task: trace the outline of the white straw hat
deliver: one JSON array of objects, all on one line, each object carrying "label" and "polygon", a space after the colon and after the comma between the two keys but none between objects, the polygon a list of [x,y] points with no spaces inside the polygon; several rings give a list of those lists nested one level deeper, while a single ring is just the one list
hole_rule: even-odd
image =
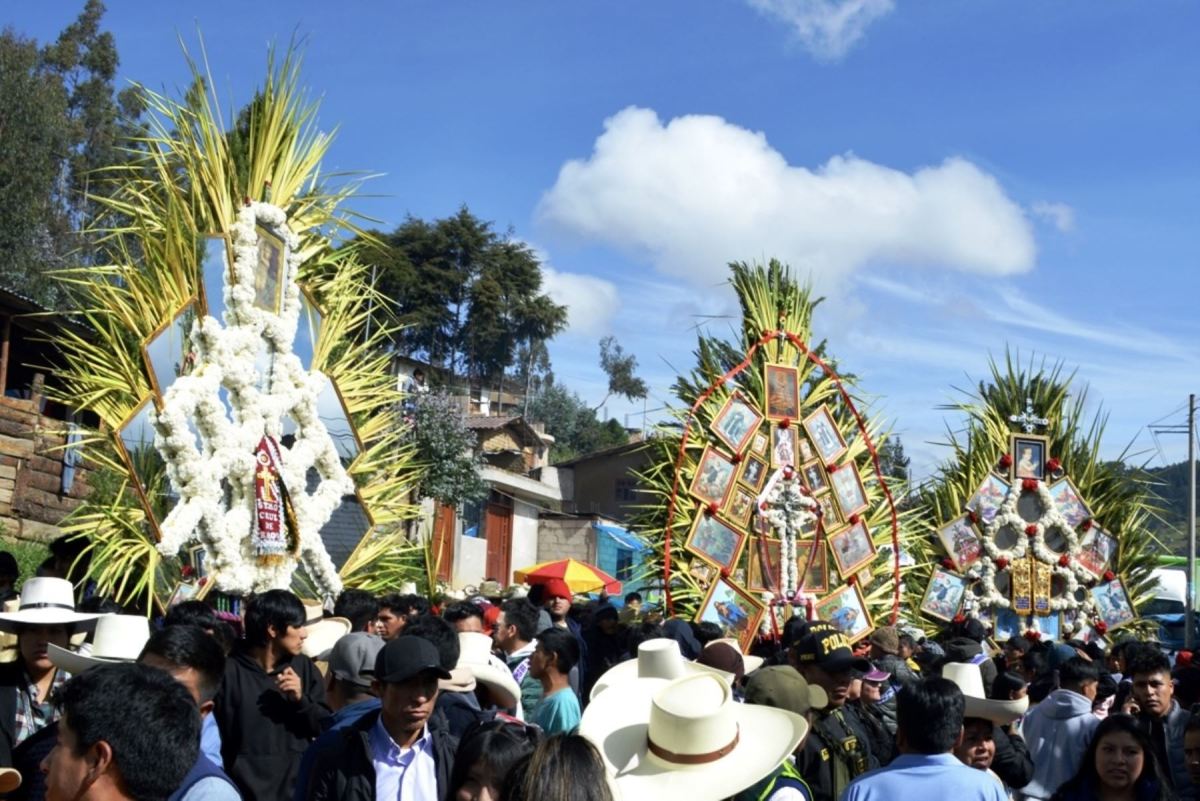
[{"label": "white straw hat", "polygon": [[72,584],[63,578],[35,577],[27,580],[22,587],[21,598],[17,611],[0,613],[0,631],[14,631],[18,625],[74,625],[89,629],[100,615],[76,612]]},{"label": "white straw hat", "polygon": [[689,675],[704,674],[721,676],[727,683],[734,679],[730,673],[683,659],[678,641],[667,638],[655,638],[642,642],[639,646],[637,658],[617,664],[600,676],[588,697],[593,700],[602,692],[610,687],[642,679],[674,679]]},{"label": "white straw hat", "polygon": [[352,622],[344,617],[323,617],[324,609],[320,602],[312,601],[303,601],[306,612],[305,626],[307,635],[302,647],[302,653],[313,659],[323,659],[340,638],[351,632]]},{"label": "white straw hat", "polygon": [[1021,716],[1028,708],[1028,696],[1017,701],[986,699],[979,665],[966,663],[945,663],[942,668],[942,676],[956,684],[965,696],[965,716],[985,719],[1001,725],[1009,724]]},{"label": "white straw hat", "polygon": [[459,632],[458,636],[460,647],[460,657],[455,668],[468,669],[477,682],[485,686],[494,693],[498,705],[511,709],[519,710],[521,693],[520,688],[507,666],[492,654],[493,639],[479,632]]},{"label": "white straw hat", "polygon": [[584,712],[578,733],[595,743],[624,799],[725,799],[754,784],[777,769],[808,733],[808,723],[802,716],[777,708],[737,703],[728,684],[712,673],[686,676],[671,681],[648,679],[615,686],[606,691],[604,703],[591,703]]},{"label": "white straw hat", "polygon": [[136,661],[150,636],[148,619],[139,615],[110,615],[102,615],[96,622],[92,648],[87,655],[50,643],[47,648],[49,658],[54,665],[73,674],[77,674],[99,665]]}]

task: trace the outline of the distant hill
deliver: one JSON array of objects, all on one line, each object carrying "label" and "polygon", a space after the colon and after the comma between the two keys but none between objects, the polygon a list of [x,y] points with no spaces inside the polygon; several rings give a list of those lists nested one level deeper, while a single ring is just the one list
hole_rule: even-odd
[{"label": "distant hill", "polygon": [[1172,554],[1183,556],[1187,554],[1187,495],[1189,475],[1187,461],[1159,468],[1150,468],[1145,471],[1156,483],[1153,490],[1159,498],[1163,520],[1155,523],[1153,529]]}]

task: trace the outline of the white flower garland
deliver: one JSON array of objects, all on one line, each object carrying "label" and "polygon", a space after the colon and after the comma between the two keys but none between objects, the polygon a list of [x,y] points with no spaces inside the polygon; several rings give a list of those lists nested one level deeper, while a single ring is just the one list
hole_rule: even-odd
[{"label": "white flower garland", "polygon": [[[1042,511],[1037,521],[1028,522],[1017,512],[1017,504],[1023,491],[1020,483],[1014,483],[992,521],[984,524],[982,543],[987,558],[981,561],[977,576],[973,567],[967,578],[978,578],[977,603],[983,607],[1011,608],[1011,599],[998,591],[996,586],[997,560],[1004,559],[1010,564],[1029,555],[1041,562],[1052,566],[1052,574],[1062,579],[1065,590],[1059,597],[1050,599],[1050,610],[1055,611],[1080,611],[1095,617],[1097,610],[1089,592],[1082,601],[1075,597],[1081,586],[1093,577],[1077,560],[1080,547],[1080,539],[1074,529],[1057,508],[1045,482],[1037,481],[1036,494]],[[1061,555],[1046,547],[1046,533],[1054,530],[1061,533],[1066,545],[1065,554],[1069,557],[1068,566],[1060,565]],[[1006,525],[1017,533],[1016,544],[1004,550],[996,544],[996,536]],[[1087,622],[1078,617],[1071,630],[1080,631]],[[1032,535],[1025,532],[1030,525],[1036,530]]]},{"label": "white flower garland", "polygon": [[817,502],[802,491],[802,486],[794,470],[790,468],[781,468],[772,477],[759,499],[759,510],[781,541],[781,581],[785,598],[793,598],[798,588],[796,541],[797,534],[804,526],[816,520]]},{"label": "white flower garland", "polygon": [[[155,442],[180,501],[161,523],[160,554],[173,557],[190,542],[200,541],[210,554],[211,573],[222,590],[238,594],[288,587],[300,561],[327,597],[341,591],[341,581],[318,533],[345,496],[356,487],[342,465],[333,441],[318,417],[317,404],[323,377],[307,372],[292,350],[300,312],[300,291],[294,279],[299,269],[299,238],[288,229],[285,212],[269,203],[251,203],[240,210],[232,232],[235,284],[224,284],[225,320],[204,317],[195,324],[190,337],[198,358],[193,372],[176,380],[164,395],[164,408],[157,416]],[[254,505],[254,450],[264,434],[281,438],[284,417],[290,415],[297,425],[293,447],[283,450],[282,478],[291,499],[298,529],[299,555],[262,563],[253,552],[250,539]],[[254,306],[259,224],[284,237],[288,245],[281,313],[277,315]],[[273,352],[271,376],[260,376],[255,363],[265,339]],[[315,468],[321,480],[311,494],[306,491],[308,469]],[[218,395],[225,388],[233,419]],[[260,379],[269,380],[268,391],[259,390]],[[197,448],[194,431],[200,435],[201,447]]]}]

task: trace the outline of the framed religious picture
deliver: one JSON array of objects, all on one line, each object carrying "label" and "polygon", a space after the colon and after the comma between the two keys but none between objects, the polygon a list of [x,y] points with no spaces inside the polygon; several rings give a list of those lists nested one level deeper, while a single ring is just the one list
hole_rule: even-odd
[{"label": "framed religious picture", "polygon": [[853,643],[869,634],[874,627],[858,585],[854,585],[844,585],[816,603],[815,610],[818,618],[833,624]]},{"label": "framed religious picture", "polygon": [[807,540],[815,538],[818,528],[818,519],[814,516],[801,523],[797,536],[799,540]]},{"label": "framed religious picture", "polygon": [[806,592],[818,595],[827,592],[829,587],[827,549],[824,542],[814,542],[798,544],[796,548],[797,556],[797,574],[801,579],[801,589]]},{"label": "framed religious picture", "polygon": [[829,545],[839,572],[844,579],[848,578],[863,567],[870,564],[876,554],[876,549],[871,535],[864,522],[861,520],[835,533],[829,535]]},{"label": "framed religious picture", "polygon": [[688,564],[688,574],[699,583],[705,587],[709,586],[712,582],[720,573],[719,569],[699,557],[693,557]]},{"label": "framed religious picture", "polygon": [[1098,616],[1107,625],[1107,631],[1112,631],[1132,621],[1135,617],[1134,608],[1121,578],[1117,577],[1110,581],[1099,584],[1091,588],[1090,592],[1094,603],[1098,611]]},{"label": "framed religious picture", "polygon": [[1075,560],[1090,573],[1097,578],[1101,578],[1109,566],[1117,550],[1117,540],[1098,525],[1093,524],[1081,540],[1079,552]]},{"label": "framed religious picture", "polygon": [[771,466],[776,467],[793,466],[797,464],[797,431],[793,425],[786,428],[772,427],[771,432]]},{"label": "framed religious picture", "polygon": [[190,600],[195,599],[199,593],[201,588],[199,584],[195,582],[185,581],[180,581],[175,587],[168,601],[167,606],[168,610],[178,604]]},{"label": "framed religious picture", "polygon": [[696,622],[711,622],[719,625],[723,636],[738,640],[742,652],[748,652],[758,632],[758,627],[765,610],[765,605],[736,584],[724,578],[719,578],[713,582],[700,606],[696,618]]},{"label": "framed religious picture", "polygon": [[963,516],[938,530],[937,536],[954,564],[955,570],[964,571],[981,559],[984,553],[982,541],[982,537],[968,517]]},{"label": "framed religious picture", "polygon": [[803,482],[808,488],[812,494],[816,495],[828,489],[829,485],[825,470],[819,461],[814,460],[803,465],[801,469],[801,474]]},{"label": "framed religious picture", "polygon": [[743,460],[738,478],[738,482],[751,490],[756,494],[761,491],[767,480],[769,468],[766,461],[750,454]]},{"label": "framed religious picture", "polygon": [[735,478],[736,466],[729,456],[708,445],[704,451],[699,462],[689,492],[705,504],[715,504],[719,507],[723,505]]},{"label": "framed religious picture", "polygon": [[920,606],[920,610],[931,617],[948,622],[952,621],[961,607],[968,583],[964,577],[935,566],[932,573]]},{"label": "framed religious picture", "polygon": [[770,436],[768,432],[761,429],[756,430],[751,440],[751,453],[765,459],[768,458],[768,451],[770,447]]},{"label": "framed religious picture", "polygon": [[273,230],[260,225],[256,227],[257,239],[257,258],[254,275],[254,306],[263,310],[277,315],[281,313],[284,287],[287,279],[287,250],[285,240]]},{"label": "framed religious picture", "polygon": [[839,527],[844,522],[838,510],[837,505],[833,499],[832,493],[827,493],[813,499],[816,500],[821,513],[821,519],[825,530],[830,531]]},{"label": "framed religious picture", "polygon": [[756,495],[745,487],[735,486],[730,494],[729,498],[721,513],[726,519],[742,529],[748,529],[757,501]]},{"label": "framed religious picture", "polygon": [[1091,519],[1091,511],[1083,500],[1070,478],[1064,478],[1051,485],[1048,489],[1056,508],[1073,528],[1077,528],[1086,520]]},{"label": "framed religious picture", "polygon": [[832,463],[847,450],[847,445],[840,432],[827,405],[822,405],[805,419],[803,424],[806,432],[817,452],[817,457],[827,465]]},{"label": "framed religious picture", "polygon": [[202,544],[196,544],[188,549],[188,563],[192,568],[194,575],[198,578],[202,578],[207,576],[206,563],[206,556],[207,552],[206,547]]},{"label": "framed religious picture", "polygon": [[766,415],[768,419],[775,421],[798,419],[800,407],[799,398],[799,382],[798,367],[769,363],[764,366],[764,386],[766,390]]},{"label": "framed religious picture", "polygon": [[736,563],[746,536],[745,534],[705,511],[698,511],[685,544],[686,548],[720,569],[732,570]]},{"label": "framed religious picture", "polygon": [[1046,615],[1033,615],[1030,620],[1031,624],[1031,630],[1039,632],[1042,640],[1053,640],[1060,641],[1062,638],[1062,621],[1059,613],[1053,613]]},{"label": "framed religious picture", "polygon": [[750,442],[758,430],[763,419],[762,415],[738,394],[733,394],[726,401],[714,420],[711,429],[712,433],[729,447],[732,452],[741,453]]},{"label": "framed religious picture", "polygon": [[753,592],[770,592],[778,595],[781,585],[782,549],[782,540],[756,536],[752,538],[747,549],[748,557],[747,588]]},{"label": "framed religious picture", "polygon": [[816,455],[812,445],[806,436],[798,436],[798,447],[799,459],[802,463],[806,463],[815,459]]},{"label": "framed religious picture", "polygon": [[979,521],[984,524],[989,524],[994,520],[1010,489],[1010,485],[1006,481],[995,475],[990,473],[966,504],[966,509],[974,513]]},{"label": "framed religious picture", "polygon": [[1013,459],[1012,474],[1014,480],[1030,479],[1045,480],[1045,465],[1047,458],[1048,438],[1030,434],[1012,434],[1010,450]]},{"label": "framed religious picture", "polygon": [[1023,633],[1023,620],[1010,608],[995,607],[993,637],[998,642],[1004,642]]},{"label": "framed religious picture", "polygon": [[857,468],[851,463],[840,467],[829,474],[829,478],[843,518],[848,520],[852,516],[867,509],[868,505],[865,489]]}]

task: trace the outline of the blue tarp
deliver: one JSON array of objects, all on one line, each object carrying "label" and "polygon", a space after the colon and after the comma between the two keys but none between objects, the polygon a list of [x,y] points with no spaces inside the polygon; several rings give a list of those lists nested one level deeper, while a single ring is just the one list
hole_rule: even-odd
[{"label": "blue tarp", "polygon": [[627,529],[616,525],[597,522],[593,522],[594,528],[612,538],[619,547],[636,552],[646,551],[650,547],[636,535]]}]

